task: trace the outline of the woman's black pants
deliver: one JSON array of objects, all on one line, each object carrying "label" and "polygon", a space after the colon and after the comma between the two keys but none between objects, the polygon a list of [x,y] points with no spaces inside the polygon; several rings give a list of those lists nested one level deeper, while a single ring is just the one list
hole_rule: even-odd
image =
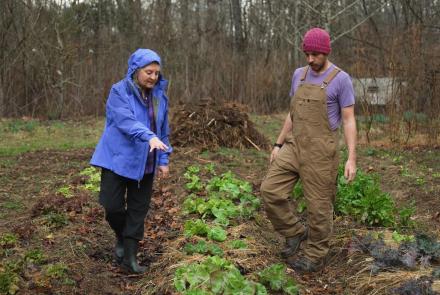
[{"label": "woman's black pants", "polygon": [[140,182],[123,177],[103,167],[101,175],[101,179],[99,199],[100,204],[105,208],[105,217],[108,222],[118,237],[134,239],[139,241],[143,239],[144,231],[144,220],[148,211],[152,194],[153,180],[154,176],[153,173],[144,175],[144,177]]}]

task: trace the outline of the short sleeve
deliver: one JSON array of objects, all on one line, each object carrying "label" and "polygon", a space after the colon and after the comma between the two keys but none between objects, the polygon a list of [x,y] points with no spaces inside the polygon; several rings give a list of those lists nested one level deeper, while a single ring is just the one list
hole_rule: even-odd
[{"label": "short sleeve", "polygon": [[355,98],[353,84],[351,78],[348,74],[344,73],[345,74],[340,81],[339,93],[338,98],[340,107],[343,108],[351,106],[355,104]]},{"label": "short sleeve", "polygon": [[295,70],[292,76],[291,87],[289,95],[291,97],[293,97],[295,92],[298,87],[300,76],[302,68],[299,68]]}]

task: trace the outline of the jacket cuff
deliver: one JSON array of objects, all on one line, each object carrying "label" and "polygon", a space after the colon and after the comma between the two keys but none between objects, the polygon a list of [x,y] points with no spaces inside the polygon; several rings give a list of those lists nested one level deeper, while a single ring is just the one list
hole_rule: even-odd
[{"label": "jacket cuff", "polygon": [[158,165],[161,166],[168,166],[169,162],[168,156],[166,154],[164,155],[159,158]]},{"label": "jacket cuff", "polygon": [[152,138],[157,137],[157,135],[151,132],[152,133],[148,132],[144,132],[140,138],[142,141],[149,142]]}]

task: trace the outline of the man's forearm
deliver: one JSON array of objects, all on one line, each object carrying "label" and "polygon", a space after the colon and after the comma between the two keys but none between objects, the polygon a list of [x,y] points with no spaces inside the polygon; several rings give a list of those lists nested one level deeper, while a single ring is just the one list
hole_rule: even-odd
[{"label": "man's forearm", "polygon": [[286,118],[282,129],[277,139],[276,143],[283,144],[288,133],[291,132],[292,128],[292,122],[290,117],[290,113],[289,113]]},{"label": "man's forearm", "polygon": [[345,120],[344,121],[344,131],[345,139],[348,150],[348,160],[355,161],[356,161],[356,133],[357,135],[356,126],[356,122],[354,117],[352,117]]}]

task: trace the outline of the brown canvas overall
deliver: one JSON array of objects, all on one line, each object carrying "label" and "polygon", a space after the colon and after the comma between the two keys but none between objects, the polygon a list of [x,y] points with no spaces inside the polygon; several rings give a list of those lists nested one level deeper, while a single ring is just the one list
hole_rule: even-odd
[{"label": "brown canvas overall", "polygon": [[303,245],[304,255],[313,261],[317,261],[325,257],[329,249],[329,240],[332,234],[333,226],[333,204],[335,200],[337,173],[339,161],[338,144],[338,133],[330,128],[328,117],[326,88],[335,76],[339,73],[340,69],[336,68],[326,77],[322,85],[309,84],[304,81],[309,67],[305,67],[300,84],[291,101],[290,112],[293,125],[292,133],[286,139],[284,144],[269,169],[268,173],[261,186],[261,193],[266,209],[267,214],[276,231],[285,237],[292,237],[304,232],[305,228],[294,214],[295,209],[289,204],[289,198],[296,183],[300,177],[302,183],[307,207],[308,238]]}]

